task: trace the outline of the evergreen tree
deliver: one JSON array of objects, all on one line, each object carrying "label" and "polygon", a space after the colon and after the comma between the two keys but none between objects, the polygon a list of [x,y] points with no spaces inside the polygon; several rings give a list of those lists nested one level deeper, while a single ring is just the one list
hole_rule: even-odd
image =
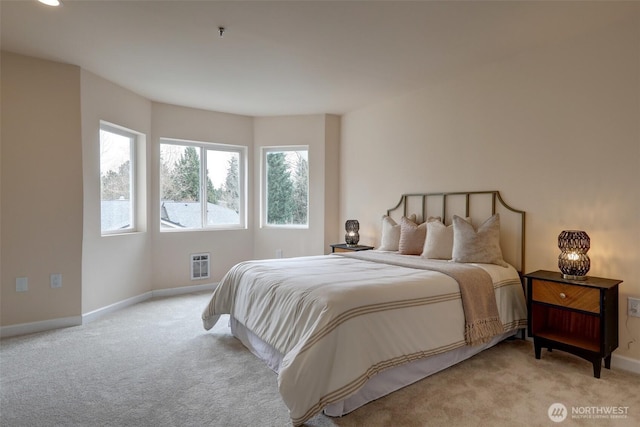
[{"label": "evergreen tree", "polygon": [[240,196],[239,185],[239,174],[238,159],[236,156],[232,156],[229,160],[227,170],[227,174],[225,180],[224,187],[223,187],[221,200],[224,201],[227,207],[234,210],[235,212],[239,213],[239,200]]},{"label": "evergreen tree", "polygon": [[293,224],[303,225],[307,224],[308,206],[308,161],[300,155],[298,154],[296,161],[294,173],[292,202],[293,206]]},{"label": "evergreen tree", "polygon": [[[175,161],[172,168],[161,158],[160,174],[161,180],[161,196],[162,200],[169,200],[183,202],[192,202],[200,200],[200,159],[198,153],[198,149],[194,147],[186,147],[180,158]],[[215,189],[211,180],[207,175],[206,187],[207,193],[207,202],[212,203],[218,203],[221,193],[221,189]]]},{"label": "evergreen tree", "polygon": [[268,196],[267,221],[270,224],[291,224],[293,214],[292,197],[293,185],[286,159],[285,153],[279,152],[267,153],[267,192]]},{"label": "evergreen tree", "polygon": [[210,203],[217,204],[219,203],[221,199],[222,193],[221,189],[216,189],[207,174],[207,202]]},{"label": "evergreen tree", "polygon": [[170,179],[173,181],[175,194],[171,195],[172,200],[183,202],[194,202],[200,200],[200,160],[196,148],[187,146],[181,157],[176,162],[172,171]]}]

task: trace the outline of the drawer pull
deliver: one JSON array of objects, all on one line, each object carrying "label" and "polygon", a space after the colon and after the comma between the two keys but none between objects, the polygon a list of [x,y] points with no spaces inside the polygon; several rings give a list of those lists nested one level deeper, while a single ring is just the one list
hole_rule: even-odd
[{"label": "drawer pull", "polygon": [[562,292],[559,294],[562,299],[565,299],[566,298],[566,294]]}]

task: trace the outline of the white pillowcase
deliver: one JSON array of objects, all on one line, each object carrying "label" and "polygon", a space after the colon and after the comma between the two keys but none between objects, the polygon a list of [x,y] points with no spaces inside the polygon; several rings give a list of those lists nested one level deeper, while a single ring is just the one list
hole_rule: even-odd
[{"label": "white pillowcase", "polygon": [[[445,226],[439,219],[432,221],[428,221],[427,226],[427,234],[424,247],[421,255],[423,258],[450,260],[452,257],[454,236],[453,225]],[[465,221],[470,222],[471,218],[466,216]]]},{"label": "white pillowcase", "polygon": [[[401,231],[400,225],[395,222],[391,217],[384,215],[382,218],[382,222],[381,243],[377,250],[394,251],[398,251]],[[416,221],[416,216],[417,215],[413,214],[408,217],[408,219],[414,222]]]},{"label": "white pillowcase", "polygon": [[447,226],[439,221],[431,221],[427,223],[427,230],[425,242],[421,256],[425,258],[434,259],[441,259],[448,260],[452,258],[453,242],[454,237],[452,225]]},{"label": "white pillowcase", "polygon": [[500,221],[499,214],[494,214],[475,230],[470,223],[455,215],[453,217],[453,231],[454,237],[452,255],[452,260],[456,262],[467,263],[477,263],[496,264],[507,268],[508,264],[503,259],[500,244]]}]

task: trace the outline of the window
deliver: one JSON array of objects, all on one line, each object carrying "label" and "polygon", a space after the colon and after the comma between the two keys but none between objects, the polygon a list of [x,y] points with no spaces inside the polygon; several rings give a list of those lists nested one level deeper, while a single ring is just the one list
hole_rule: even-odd
[{"label": "window", "polygon": [[262,224],[268,226],[308,227],[308,190],[309,186],[308,147],[269,147],[263,149],[262,159],[263,163],[263,175]]},{"label": "window", "polygon": [[137,133],[101,121],[100,130],[100,182],[101,204],[101,234],[111,234],[136,231],[136,222],[135,199],[136,195],[135,176],[135,156]]},{"label": "window", "polygon": [[160,140],[160,201],[161,231],[212,228],[245,228],[245,168],[246,147],[168,139]]}]

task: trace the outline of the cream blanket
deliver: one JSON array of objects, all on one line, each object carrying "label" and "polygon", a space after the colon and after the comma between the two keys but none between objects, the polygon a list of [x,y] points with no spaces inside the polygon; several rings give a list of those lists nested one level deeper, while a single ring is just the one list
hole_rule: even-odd
[{"label": "cream blanket", "polygon": [[[289,410],[293,424],[300,425],[318,413],[327,405],[344,399],[362,387],[369,378],[388,368],[465,346],[465,319],[459,284],[448,275],[415,267],[395,265],[407,257],[391,254],[383,255],[368,251],[371,260],[364,259],[367,255],[356,257],[334,255],[246,262],[235,265],[219,283],[202,315],[205,328],[211,328],[220,314],[229,314],[284,356],[277,375],[279,390]],[[501,322],[506,331],[526,326],[526,304],[517,272],[513,268],[479,265],[491,276]],[[389,262],[374,262],[378,256],[391,258]],[[419,265],[422,260],[412,256]]]},{"label": "cream blanket", "polygon": [[497,307],[491,276],[484,270],[479,267],[470,264],[454,263],[445,263],[433,260],[421,260],[417,262],[411,258],[404,258],[390,257],[388,253],[374,251],[366,253],[361,252],[341,253],[339,255],[402,266],[437,271],[447,275],[456,280],[459,284],[465,319],[465,342],[469,345],[478,345],[489,341],[494,336],[504,332]]}]

